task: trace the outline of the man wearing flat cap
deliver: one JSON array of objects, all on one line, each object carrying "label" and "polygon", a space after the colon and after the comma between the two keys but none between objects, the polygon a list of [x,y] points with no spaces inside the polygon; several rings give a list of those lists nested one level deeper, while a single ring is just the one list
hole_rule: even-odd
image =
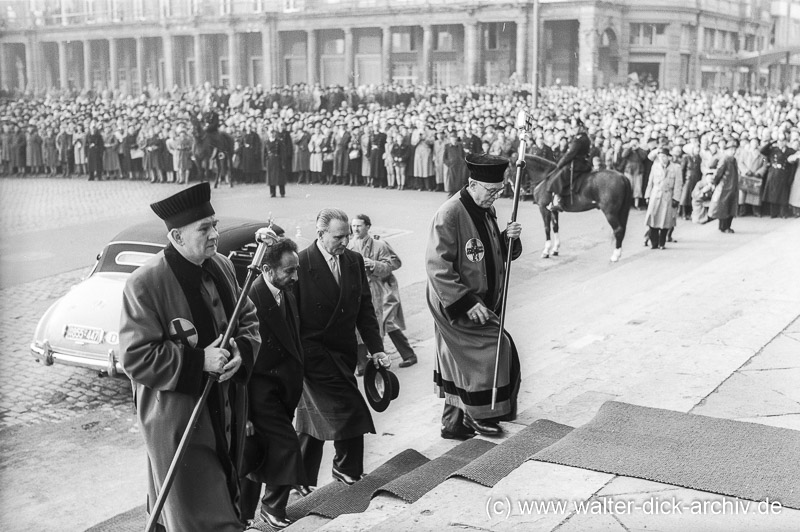
[{"label": "man wearing flat cap", "polygon": [[512,221],[502,233],[498,228],[493,202],[504,189],[503,178],[509,163],[504,157],[473,153],[465,158],[470,174],[467,185],[443,204],[434,215],[426,253],[427,287],[427,301],[434,320],[437,362],[433,377],[445,401],[441,431],[442,438],[465,439],[477,433],[495,437],[503,432],[498,422],[515,420],[520,377],[519,361],[513,340],[504,330],[499,359],[497,385],[498,389],[495,409],[491,408],[496,349],[499,332],[499,320],[506,267],[505,263],[509,242],[513,243],[513,259],[521,255],[521,224]]},{"label": "man wearing flat cap", "polygon": [[210,185],[202,182],[150,206],[167,225],[169,245],[130,276],[124,289],[120,333],[121,363],[133,386],[139,425],[145,440],[148,462],[148,513],[152,509],[191,414],[202,392],[209,372],[218,375],[175,478],[159,520],[160,531],[243,531],[244,527],[239,508],[238,472],[246,422],[246,385],[261,343],[254,305],[247,298],[229,345],[219,345],[240,293],[231,261],[217,253],[217,220],[210,202]]}]

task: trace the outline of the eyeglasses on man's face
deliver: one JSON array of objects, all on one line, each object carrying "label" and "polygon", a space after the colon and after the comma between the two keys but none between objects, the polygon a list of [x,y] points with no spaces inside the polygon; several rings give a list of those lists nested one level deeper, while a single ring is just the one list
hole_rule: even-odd
[{"label": "eyeglasses on man's face", "polygon": [[474,181],[474,183],[482,188],[487,192],[490,197],[495,197],[499,195],[504,189],[504,185],[499,188],[491,188],[487,187],[480,182],[476,181]]}]

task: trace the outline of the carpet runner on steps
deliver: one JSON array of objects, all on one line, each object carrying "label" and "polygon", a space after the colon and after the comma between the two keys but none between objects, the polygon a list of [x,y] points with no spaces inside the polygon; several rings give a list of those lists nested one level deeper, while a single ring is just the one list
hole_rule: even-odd
[{"label": "carpet runner on steps", "polygon": [[498,482],[520,466],[524,462],[533,455],[567,435],[573,428],[547,420],[538,420],[509,438],[452,474],[448,478],[459,477],[472,481],[487,487],[492,487]]},{"label": "carpet runner on steps", "polygon": [[685,413],[612,401],[602,404],[594,419],[535,455],[532,459],[602,472],[638,478],[756,501],[769,500],[790,508],[800,509],[800,431],[752,423]]},{"label": "carpet runner on steps", "polygon": [[473,438],[460,444],[441,456],[386,484],[375,491],[372,495],[389,494],[397,497],[408,503],[415,502],[432,489],[448,478],[450,474],[458,470],[496,446],[493,442],[477,438]]}]

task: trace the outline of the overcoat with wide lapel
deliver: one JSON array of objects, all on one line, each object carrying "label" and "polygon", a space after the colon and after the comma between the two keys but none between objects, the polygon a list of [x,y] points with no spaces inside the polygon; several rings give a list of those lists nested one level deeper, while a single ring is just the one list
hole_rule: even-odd
[{"label": "overcoat with wide lapel", "polygon": [[304,386],[302,398],[297,410],[297,431],[308,434],[320,440],[344,440],[375,431],[369,409],[359,389],[354,374],[357,362],[357,328],[370,353],[383,352],[383,344],[375,314],[363,259],[360,254],[347,249],[340,257],[340,286],[335,280],[315,241],[299,254],[299,278],[294,291],[299,306],[301,339],[304,351]]}]

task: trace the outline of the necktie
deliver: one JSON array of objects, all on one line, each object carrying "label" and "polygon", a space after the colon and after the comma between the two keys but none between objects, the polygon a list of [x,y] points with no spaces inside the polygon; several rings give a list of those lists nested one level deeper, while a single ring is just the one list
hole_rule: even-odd
[{"label": "necktie", "polygon": [[337,284],[338,286],[340,283],[340,274],[338,266],[338,261],[337,261],[335,256],[332,256],[330,260],[331,262],[331,270]]},{"label": "necktie", "polygon": [[282,291],[279,291],[276,297],[276,301],[281,312],[284,317],[286,316],[286,312],[285,299],[283,296]]}]

